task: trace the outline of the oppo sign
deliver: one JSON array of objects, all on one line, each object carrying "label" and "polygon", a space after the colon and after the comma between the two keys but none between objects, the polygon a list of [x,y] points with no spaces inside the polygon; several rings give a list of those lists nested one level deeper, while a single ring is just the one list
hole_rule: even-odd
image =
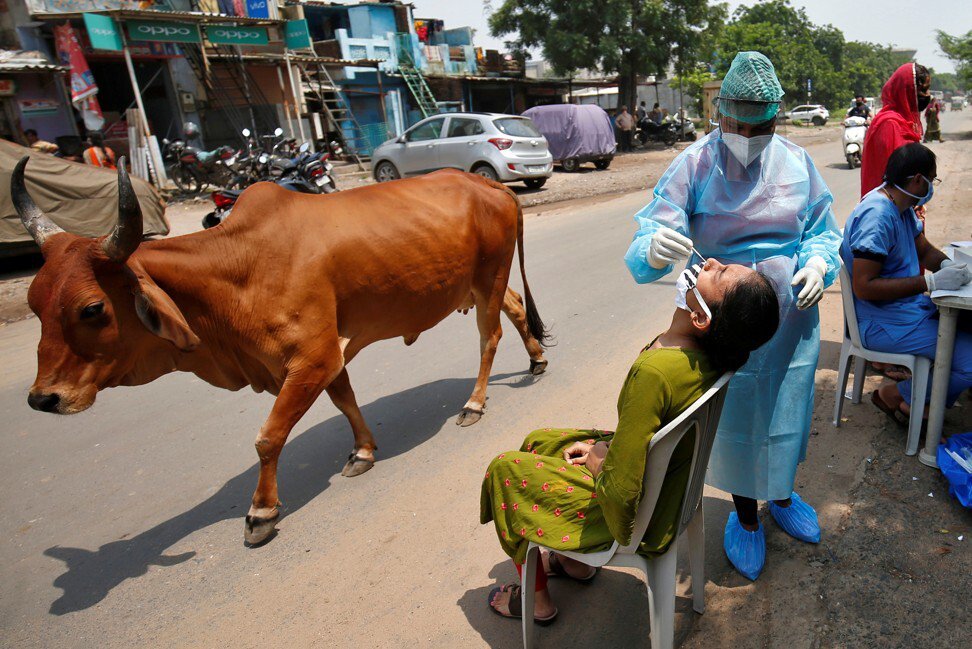
[{"label": "oppo sign", "polygon": [[269,43],[267,29],[259,27],[241,27],[215,26],[217,27],[206,27],[206,37],[210,42],[218,44],[257,45],[265,45]]},{"label": "oppo sign", "polygon": [[198,26],[183,23],[156,21],[132,20],[126,22],[129,36],[132,40],[151,41],[196,43],[200,41]]}]

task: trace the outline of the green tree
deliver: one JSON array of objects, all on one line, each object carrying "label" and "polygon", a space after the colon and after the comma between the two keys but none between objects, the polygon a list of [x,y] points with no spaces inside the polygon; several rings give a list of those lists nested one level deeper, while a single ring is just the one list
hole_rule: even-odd
[{"label": "green tree", "polygon": [[717,74],[722,77],[727,71],[735,54],[740,51],[753,50],[762,52],[773,62],[785,93],[784,102],[790,105],[806,101],[807,79],[812,79],[812,100],[839,110],[846,106],[855,94],[876,95],[894,69],[889,48],[864,42],[845,41],[842,31],[830,25],[818,26],[811,22],[803,9],[794,8],[788,0],[770,0],[748,7],[740,6],[719,37],[713,61]]},{"label": "green tree", "polygon": [[540,47],[544,57],[558,74],[569,75],[579,69],[598,69],[607,74],[617,74],[619,81],[619,102],[632,106],[635,101],[638,75],[664,74],[673,59],[691,60],[701,48],[700,42],[717,27],[725,13],[724,5],[709,6],[709,0],[504,0],[489,17],[490,32],[495,36],[514,36],[507,44],[516,52]]},{"label": "green tree", "polygon": [[716,75],[709,71],[707,65],[703,64],[697,64],[691,67],[687,66],[682,74],[678,74],[672,79],[672,83],[681,86],[683,93],[692,97],[694,101],[694,107],[699,115],[703,115],[703,87],[706,82],[716,79]]},{"label": "green tree", "polygon": [[929,69],[931,76],[931,90],[955,94],[963,91],[963,87],[960,83],[957,73],[940,73],[930,68]]},{"label": "green tree", "polygon": [[938,29],[937,34],[937,43],[945,55],[956,63],[956,73],[960,83],[968,89],[972,84],[972,29],[963,36],[952,36]]}]

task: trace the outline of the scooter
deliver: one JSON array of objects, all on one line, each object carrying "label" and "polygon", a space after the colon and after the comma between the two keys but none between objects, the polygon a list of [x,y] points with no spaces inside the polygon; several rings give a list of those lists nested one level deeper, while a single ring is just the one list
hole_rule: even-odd
[{"label": "scooter", "polygon": [[842,138],[843,149],[849,168],[861,167],[863,147],[866,131],[868,126],[865,118],[855,116],[846,118],[843,123],[844,128]]}]

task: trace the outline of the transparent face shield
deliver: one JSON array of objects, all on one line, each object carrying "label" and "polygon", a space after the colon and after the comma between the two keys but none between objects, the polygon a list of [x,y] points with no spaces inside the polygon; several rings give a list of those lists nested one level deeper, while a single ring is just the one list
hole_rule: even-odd
[{"label": "transparent face shield", "polygon": [[717,97],[713,101],[717,113],[748,124],[760,124],[772,119],[779,111],[780,101],[754,101]]}]

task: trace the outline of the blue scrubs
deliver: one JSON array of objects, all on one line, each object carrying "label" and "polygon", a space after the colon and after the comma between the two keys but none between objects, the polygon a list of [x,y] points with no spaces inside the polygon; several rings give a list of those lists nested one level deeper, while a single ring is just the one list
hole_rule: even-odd
[{"label": "blue scrubs", "polygon": [[[878,188],[865,196],[848,218],[840,251],[842,260],[853,278],[853,258],[868,259],[882,263],[880,277],[885,278],[917,277],[921,272],[915,241],[924,228],[911,209],[901,213],[890,199]],[[937,309],[926,293],[888,301],[869,301],[853,296],[862,340],[866,348],[877,351],[912,354],[934,359],[937,342]],[[965,389],[972,387],[972,332],[961,330],[957,333],[946,403],[952,405]],[[898,383],[899,393],[910,406],[912,384],[910,380]],[[930,397],[931,389],[925,393]]]},{"label": "blue scrubs", "polygon": [[655,187],[653,200],[634,217],[640,227],[624,259],[637,283],[653,282],[673,271],[673,265],[657,271],[645,259],[653,234],[664,225],[691,237],[700,253],[724,262],[748,265],[766,274],[776,289],[781,308],[779,332],[768,343],[756,351],[732,379],[709,464],[707,483],[727,492],[761,500],[781,500],[790,497],[798,463],[805,459],[814,397],[814,377],[819,351],[819,316],[816,306],[800,312],[795,304],[800,287],[790,287],[793,276],[812,256],[820,256],[827,262],[826,285],[832,284],[838,272],[840,237],[832,211],[833,198],[806,151],[776,134],[758,159],[745,168],[728,151],[717,129],[680,153]]}]

